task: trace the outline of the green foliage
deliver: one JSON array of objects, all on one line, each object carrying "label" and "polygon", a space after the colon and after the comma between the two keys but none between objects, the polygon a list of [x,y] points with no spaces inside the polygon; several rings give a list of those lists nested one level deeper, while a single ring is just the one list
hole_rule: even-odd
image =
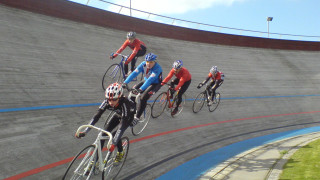
[{"label": "green foliage", "polygon": [[320,139],[318,139],[302,147],[294,154],[290,158],[283,168],[283,171],[279,179],[280,180],[320,180]]}]

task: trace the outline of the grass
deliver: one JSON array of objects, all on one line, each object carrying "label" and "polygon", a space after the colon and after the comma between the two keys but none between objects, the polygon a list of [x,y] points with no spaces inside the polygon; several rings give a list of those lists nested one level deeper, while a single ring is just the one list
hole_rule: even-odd
[{"label": "grass", "polygon": [[297,152],[293,154],[285,165],[284,165],[282,174],[280,176],[279,180],[320,180],[320,139],[318,139],[300,148]]}]

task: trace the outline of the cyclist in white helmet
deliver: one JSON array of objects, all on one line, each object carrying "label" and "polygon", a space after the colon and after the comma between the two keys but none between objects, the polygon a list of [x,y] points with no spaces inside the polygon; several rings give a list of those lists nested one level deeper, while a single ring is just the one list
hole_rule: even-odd
[{"label": "cyclist in white helmet", "polygon": [[[112,130],[118,126],[117,131],[113,132],[113,137],[111,149],[113,150],[117,145],[118,151],[116,158],[116,162],[120,162],[124,156],[121,138],[125,131],[130,125],[133,125],[137,122],[134,122],[135,106],[134,102],[123,95],[123,89],[121,84],[117,83],[112,83],[114,84],[109,85],[105,92],[105,99],[99,107],[98,112],[94,115],[89,124],[94,126],[98,121],[103,113],[108,109],[116,112],[120,116],[115,116],[108,122],[104,128],[107,131],[112,132]],[[80,132],[78,136],[75,137],[79,138],[84,137],[90,130],[90,128],[85,128],[84,132]],[[101,140],[101,147],[103,147],[105,140]]]},{"label": "cyclist in white helmet", "polygon": [[211,78],[211,81],[208,87],[210,97],[210,101],[211,99],[212,101],[215,96],[216,89],[221,86],[224,81],[224,74],[218,70],[217,66],[212,66],[208,75],[206,79],[197,86],[198,90],[200,88]]},{"label": "cyclist in white helmet", "polygon": [[[174,92],[175,91],[179,90],[178,97],[177,105],[173,111],[172,111],[171,115],[175,115],[178,111],[179,110],[178,108],[182,101],[182,96],[188,88],[191,82],[191,75],[188,70],[184,67],[183,66],[183,61],[181,60],[176,60],[173,64],[171,71],[169,73],[166,78],[162,81],[161,85],[163,85],[166,83],[175,75],[176,77],[175,79],[171,81],[170,85],[171,89],[171,97]],[[174,85],[177,85],[175,88]]]},{"label": "cyclist in white helmet", "polygon": [[129,32],[128,32],[126,37],[127,37],[126,41],[123,44],[116,52],[111,54],[110,58],[112,59],[116,57],[117,57],[117,53],[121,53],[128,45],[133,51],[132,52],[125,62],[124,66],[124,70],[127,77],[128,71],[128,65],[131,61],[131,71],[132,73],[135,69],[135,65],[138,58],[139,57],[144,56],[146,53],[146,49],[147,51],[146,45],[142,41],[137,38],[136,37],[136,32],[131,31]]}]

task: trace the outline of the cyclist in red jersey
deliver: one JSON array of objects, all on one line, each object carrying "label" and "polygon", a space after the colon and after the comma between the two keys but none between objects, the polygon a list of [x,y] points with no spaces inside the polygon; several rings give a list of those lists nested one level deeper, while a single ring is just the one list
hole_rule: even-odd
[{"label": "cyclist in red jersey", "polygon": [[123,44],[116,52],[111,54],[110,58],[112,59],[116,57],[117,57],[117,53],[121,53],[128,45],[133,51],[132,52],[125,62],[124,66],[124,70],[126,75],[128,74],[128,65],[131,61],[131,71],[132,73],[135,69],[135,65],[138,57],[143,56],[146,54],[146,50],[147,50],[145,45],[144,42],[143,42],[137,38],[136,37],[136,33],[131,31],[127,33],[127,39]]},{"label": "cyclist in red jersey", "polygon": [[[161,85],[163,85],[166,83],[175,75],[177,77],[173,80],[172,80],[170,84],[171,88],[171,96],[173,95],[174,91],[180,90],[179,91],[177,105],[177,107],[173,110],[171,114],[174,115],[178,112],[178,108],[182,101],[182,96],[188,88],[191,83],[191,75],[188,70],[184,67],[182,67],[183,63],[182,60],[178,60],[174,62],[172,67],[173,67],[167,76],[162,82]],[[174,85],[177,85],[175,88]]]},{"label": "cyclist in red jersey", "polygon": [[215,97],[215,92],[217,88],[221,86],[224,81],[224,74],[222,72],[218,71],[217,66],[213,66],[210,70],[210,71],[207,78],[197,86],[198,90],[200,88],[211,78],[211,81],[208,87],[210,98],[212,101],[213,99],[211,98]]}]

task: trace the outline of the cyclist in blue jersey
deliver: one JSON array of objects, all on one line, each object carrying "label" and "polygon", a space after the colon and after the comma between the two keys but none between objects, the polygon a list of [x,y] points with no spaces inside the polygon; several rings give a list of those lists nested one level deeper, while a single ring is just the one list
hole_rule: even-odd
[{"label": "cyclist in blue jersey", "polygon": [[136,77],[141,73],[144,73],[144,81],[142,81],[132,88],[136,89],[141,96],[141,101],[138,105],[137,110],[137,112],[135,116],[135,121],[140,120],[142,113],[145,109],[147,104],[147,100],[155,93],[161,88],[162,76],[162,69],[160,65],[156,62],[157,57],[158,56],[152,53],[150,53],[145,56],[145,61],[142,62],[127,78],[124,82],[122,86],[123,88],[127,88],[127,84],[129,83]]}]

